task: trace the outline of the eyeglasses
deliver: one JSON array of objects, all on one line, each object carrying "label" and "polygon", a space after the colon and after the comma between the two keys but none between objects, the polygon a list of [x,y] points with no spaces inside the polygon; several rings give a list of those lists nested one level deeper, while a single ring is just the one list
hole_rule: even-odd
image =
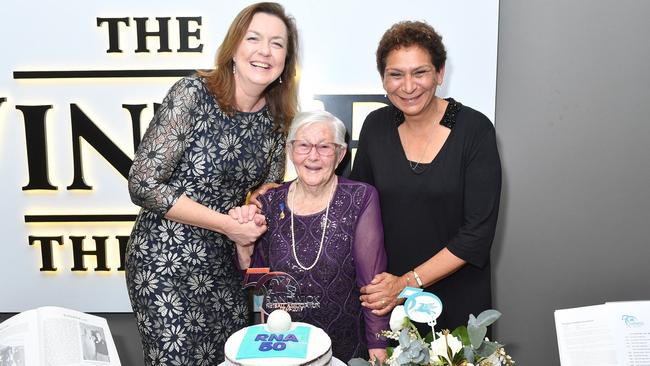
[{"label": "eyeglasses", "polygon": [[291,140],[290,143],[293,149],[296,154],[305,155],[309,154],[315,146],[317,153],[321,156],[333,156],[335,151],[341,146],[335,143],[325,143],[313,144],[308,142],[304,140]]}]

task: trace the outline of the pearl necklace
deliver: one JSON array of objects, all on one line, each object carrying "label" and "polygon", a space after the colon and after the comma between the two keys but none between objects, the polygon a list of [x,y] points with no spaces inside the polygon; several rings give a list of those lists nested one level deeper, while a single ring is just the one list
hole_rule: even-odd
[{"label": "pearl necklace", "polygon": [[295,193],[297,189],[298,180],[297,179],[293,192],[291,192],[289,206],[290,204],[291,220],[291,236],[292,250],[294,258],[299,267],[306,271],[310,270],[315,266],[319,259],[322,252],[326,230],[328,225],[328,216],[330,204],[333,199],[337,184],[336,178],[332,188],[326,209],[323,228],[318,251],[316,258],[310,266],[306,267],[302,265],[298,258],[296,251],[295,237],[294,230],[294,214],[293,214],[295,207],[294,203]]}]

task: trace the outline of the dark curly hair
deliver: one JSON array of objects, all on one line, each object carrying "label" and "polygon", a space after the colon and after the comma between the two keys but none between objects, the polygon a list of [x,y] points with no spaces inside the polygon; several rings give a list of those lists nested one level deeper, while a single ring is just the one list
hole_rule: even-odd
[{"label": "dark curly hair", "polygon": [[380,41],[376,53],[377,68],[382,79],[385,71],[387,55],[392,51],[404,47],[417,46],[428,52],[431,58],[431,61],[438,72],[443,67],[446,61],[446,51],[440,35],[431,26],[424,22],[418,21],[402,21],[393,25],[385,32]]}]

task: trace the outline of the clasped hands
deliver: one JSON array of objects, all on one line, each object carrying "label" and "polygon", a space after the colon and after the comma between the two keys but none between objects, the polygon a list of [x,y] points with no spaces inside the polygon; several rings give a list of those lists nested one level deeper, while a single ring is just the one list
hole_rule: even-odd
[{"label": "clasped hands", "polygon": [[265,216],[261,214],[260,208],[252,204],[249,204],[238,207],[234,207],[228,211],[228,216],[233,219],[233,229],[229,232],[228,237],[238,245],[244,247],[253,245],[258,238],[267,231],[267,225]]},{"label": "clasped hands", "polygon": [[406,280],[401,277],[396,276],[389,273],[384,272],[374,276],[370,283],[360,289],[361,297],[360,295],[361,305],[367,308],[372,309],[372,313],[381,316],[388,314],[399,302],[397,297],[406,285]]},{"label": "clasped hands", "polygon": [[245,205],[233,208],[229,210],[228,214],[239,226],[249,228],[239,235],[228,235],[230,239],[234,241],[239,247],[247,247],[253,245],[255,242],[267,229],[265,216],[261,214],[262,203],[257,199],[260,195],[264,194],[270,189],[281,186],[278,183],[268,182],[263,184],[250,195],[250,204]]}]

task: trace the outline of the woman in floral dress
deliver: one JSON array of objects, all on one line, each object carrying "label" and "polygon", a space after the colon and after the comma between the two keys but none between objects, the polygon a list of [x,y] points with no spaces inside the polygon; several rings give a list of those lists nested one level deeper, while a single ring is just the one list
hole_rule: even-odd
[{"label": "woman in floral dress", "polygon": [[265,182],[283,180],[285,160],[284,151],[286,126],[295,113],[297,104],[296,73],[298,46],[296,26],[277,3],[258,3],[245,8],[233,22],[217,54],[215,70],[184,78],[173,85],[157,111],[136,153],[129,177],[129,189],[133,202],[142,207],[133,229],[126,254],[126,277],[129,294],[143,344],[145,365],[216,365],[223,359],[223,344],[230,334],[250,323],[248,303],[241,287],[241,276],[235,264],[235,244],[252,244],[267,228],[254,222],[240,223],[223,213],[244,203],[247,192]]}]

